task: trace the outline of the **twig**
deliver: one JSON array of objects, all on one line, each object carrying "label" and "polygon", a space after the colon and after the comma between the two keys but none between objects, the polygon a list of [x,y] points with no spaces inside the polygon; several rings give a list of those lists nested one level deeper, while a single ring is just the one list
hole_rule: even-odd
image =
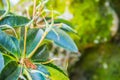
[{"label": "twig", "polygon": [[27,31],[28,27],[26,25],[24,35],[24,49],[23,54],[23,58],[26,58],[26,45],[27,35]]},{"label": "twig", "polygon": [[30,20],[30,15],[28,7],[26,10],[27,16]]},{"label": "twig", "polygon": [[34,5],[33,10],[33,18],[35,16],[36,12],[36,4],[37,0],[34,0],[34,4],[33,7]]},{"label": "twig", "polygon": [[5,13],[1,16],[0,15],[0,20],[4,18],[8,13],[10,10],[10,1],[8,0],[6,0],[7,5],[7,9]]},{"label": "twig", "polygon": [[58,58],[54,58],[50,60],[45,62],[41,62],[41,64],[47,64],[52,62],[56,60],[61,60]]},{"label": "twig", "polygon": [[[47,25],[41,25],[37,24],[38,28],[43,28]],[[52,26],[55,26],[59,28],[61,27],[61,24],[55,24]]]},{"label": "twig", "polygon": [[35,18],[33,16],[33,19],[25,26],[25,30],[24,34],[25,32],[24,37],[24,49],[22,59],[23,57],[22,61],[25,57],[26,59],[26,45],[27,35],[27,31],[28,27],[32,24]]},{"label": "twig", "polygon": [[28,58],[31,58],[34,54],[36,50],[37,50],[39,46],[42,42],[48,33],[49,32],[45,31],[44,34],[43,34],[41,39],[34,50],[28,55]]}]

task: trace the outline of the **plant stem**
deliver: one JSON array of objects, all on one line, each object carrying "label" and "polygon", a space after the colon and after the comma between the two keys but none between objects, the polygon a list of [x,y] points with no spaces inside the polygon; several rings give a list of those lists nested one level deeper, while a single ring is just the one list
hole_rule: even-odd
[{"label": "plant stem", "polygon": [[39,46],[42,42],[48,33],[47,29],[42,36],[41,40],[39,42],[35,48],[30,54],[29,56],[28,54],[28,58],[31,58],[34,54],[36,50],[37,50]]},{"label": "plant stem", "polygon": [[48,24],[44,17],[43,17],[46,24],[46,28],[47,27],[43,35],[42,36],[41,40],[39,42],[35,48],[28,56],[28,58],[30,58],[34,55],[36,50],[37,50],[39,46],[42,42],[48,33],[52,28],[54,23],[53,14],[52,12],[52,21],[50,25]]},{"label": "plant stem", "polygon": [[32,79],[28,71],[27,72],[27,68],[25,69],[24,70],[24,71],[27,76],[28,80],[32,80]]},{"label": "plant stem", "polygon": [[2,55],[9,57],[11,59],[17,61],[15,60],[19,61],[17,58],[17,57],[10,56],[6,54],[2,53]]},{"label": "plant stem", "polygon": [[26,25],[24,35],[24,49],[23,54],[23,58],[26,58],[26,45],[27,35],[27,31],[28,27]]},{"label": "plant stem", "polygon": [[59,58],[54,58],[45,62],[39,62],[41,63],[37,62],[34,64],[46,64],[51,63],[56,60],[59,60]]},{"label": "plant stem", "polygon": [[[62,24],[54,24],[53,26],[60,28],[62,27]],[[38,28],[43,28],[47,25],[41,25],[37,24]]]},{"label": "plant stem", "polygon": [[7,9],[5,13],[1,16],[0,15],[0,20],[6,16],[10,10],[10,1],[8,0],[6,0],[7,5]]},{"label": "plant stem", "polygon": [[24,49],[22,58],[24,58],[22,59],[26,58],[26,46],[27,34],[28,27],[32,24],[35,18],[34,18],[25,26],[24,39]]},{"label": "plant stem", "polygon": [[36,2],[38,1],[34,0],[34,4],[33,7],[34,5],[33,10],[33,18],[35,16],[36,12]]}]

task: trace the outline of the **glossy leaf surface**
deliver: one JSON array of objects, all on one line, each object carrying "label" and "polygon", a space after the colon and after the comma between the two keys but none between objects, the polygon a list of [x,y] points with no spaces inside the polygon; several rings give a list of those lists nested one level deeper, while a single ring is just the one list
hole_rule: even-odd
[{"label": "glossy leaf surface", "polygon": [[18,42],[16,38],[14,37],[10,38],[12,37],[10,36],[1,30],[0,31],[0,46],[2,47],[9,52],[14,55],[19,56],[19,51],[20,53],[18,46]]},{"label": "glossy leaf surface", "polygon": [[49,54],[47,49],[47,45],[43,44],[45,45],[40,46],[32,57],[32,60],[35,61],[42,61],[40,62],[47,61],[48,60]]},{"label": "glossy leaf surface", "polygon": [[56,44],[61,47],[67,50],[74,52],[78,52],[77,46],[76,45],[73,40],[69,37],[69,35],[62,30],[57,28],[54,30],[57,32],[55,32],[51,30],[46,37],[46,39],[53,40],[55,43]]},{"label": "glossy leaf surface", "polygon": [[46,65],[46,67],[50,73],[50,79],[53,80],[68,80],[70,79],[66,76],[68,75],[65,75],[63,71],[59,68],[56,66],[52,64],[48,64],[50,65]]},{"label": "glossy leaf surface", "polygon": [[27,40],[27,44],[26,42],[27,50],[27,54],[28,54],[33,51],[39,42],[43,33],[43,30],[39,29],[31,29],[28,31]]},{"label": "glossy leaf surface", "polygon": [[46,67],[40,64],[38,66],[37,64],[37,69],[35,70],[31,70],[30,74],[32,79],[33,80],[46,80],[47,78],[48,77],[45,77],[50,75]]},{"label": "glossy leaf surface", "polygon": [[0,75],[0,80],[17,80],[20,74],[20,67],[19,67],[17,62],[13,61],[10,62],[5,66]]},{"label": "glossy leaf surface", "polygon": [[57,23],[61,24],[60,27],[62,30],[69,32],[77,33],[73,28],[72,30],[73,25],[68,21],[63,19],[57,19],[53,21],[55,22],[53,23],[59,24]]},{"label": "glossy leaf surface", "polygon": [[26,25],[29,21],[30,20],[25,17],[21,16],[8,16],[4,17],[1,21],[0,19],[0,25],[8,25],[14,27],[22,27]]},{"label": "glossy leaf surface", "polygon": [[0,51],[0,73],[3,68],[4,66],[4,59],[1,53]]}]

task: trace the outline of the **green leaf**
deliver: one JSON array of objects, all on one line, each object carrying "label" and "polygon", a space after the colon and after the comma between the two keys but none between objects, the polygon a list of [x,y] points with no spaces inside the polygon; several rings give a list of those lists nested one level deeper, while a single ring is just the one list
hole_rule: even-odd
[{"label": "green leaf", "polygon": [[4,59],[1,53],[0,51],[0,73],[3,68],[4,66]]},{"label": "green leaf", "polygon": [[72,29],[69,25],[62,23],[61,28],[62,30],[70,32],[77,33],[74,29]]},{"label": "green leaf", "polygon": [[16,46],[17,50],[17,53],[20,54],[20,46],[18,41],[15,37],[11,36],[11,38],[14,42]]},{"label": "green leaf", "polygon": [[56,34],[55,32],[51,30],[46,37],[46,39],[53,40],[55,43],[56,44],[61,47],[67,50],[74,52],[78,52],[77,46],[76,45],[73,40],[69,37],[69,35],[62,30],[57,28],[55,28]]},{"label": "green leaf", "polygon": [[68,25],[72,27],[73,27],[72,23],[67,20],[63,19],[62,19],[58,18],[60,19],[56,19],[55,18],[54,23],[63,23]]},{"label": "green leaf", "polygon": [[30,73],[32,80],[46,80],[46,78],[41,74],[37,72],[33,72],[35,73]]},{"label": "green leaf", "polygon": [[57,66],[56,65],[52,63],[47,63],[49,64],[43,64],[46,66],[52,67],[57,70],[63,74],[67,76],[67,74]]},{"label": "green leaf", "polygon": [[13,61],[10,57],[12,56],[10,55],[3,55],[4,59],[4,65],[8,64],[9,62]]},{"label": "green leaf", "polygon": [[20,49],[22,53],[24,49],[24,35],[25,27],[22,27],[20,31],[20,38],[19,43],[20,41]]},{"label": "green leaf", "polygon": [[31,53],[35,48],[39,42],[42,36],[43,32],[43,30],[41,29],[31,29],[28,31],[27,40],[27,44],[26,42],[27,50],[27,54]]},{"label": "green leaf", "polygon": [[[1,16],[7,11],[4,10],[0,10],[0,16]],[[10,12],[5,16],[12,16],[14,14]]]},{"label": "green leaf", "polygon": [[17,62],[13,61],[10,62],[5,66],[0,75],[0,80],[18,80],[18,76],[19,78],[21,68],[19,66]]},{"label": "green leaf", "polygon": [[31,70],[30,73],[32,80],[46,80],[48,78],[45,76],[49,76],[50,74],[46,68],[46,67],[41,64],[39,64],[38,66],[37,64],[37,69],[35,70]]},{"label": "green leaf", "polygon": [[46,65],[46,67],[50,73],[50,79],[53,80],[69,80],[68,76],[65,75],[61,69],[60,69],[56,66],[52,64],[52,66],[50,65]]},{"label": "green leaf", "polygon": [[11,39],[11,36],[8,35],[4,32],[0,30],[0,46],[6,50],[10,53],[16,56],[20,56],[19,55],[18,42],[16,38],[12,37]]},{"label": "green leaf", "polygon": [[65,31],[70,32],[77,33],[73,28],[72,30],[73,25],[68,21],[63,19],[58,19],[54,20],[54,23],[61,23],[61,27],[60,28]]},{"label": "green leaf", "polygon": [[41,64],[36,65],[38,66],[37,69],[38,70],[42,72],[46,75],[50,75],[50,74],[45,66]]},{"label": "green leaf", "polygon": [[49,54],[47,49],[47,45],[45,44],[41,46],[40,46],[32,57],[33,62],[34,61],[38,61],[43,62],[48,60]]},{"label": "green leaf", "polygon": [[30,20],[25,17],[21,16],[7,16],[1,20],[0,21],[0,25],[8,25],[14,27],[22,27],[26,25]]}]

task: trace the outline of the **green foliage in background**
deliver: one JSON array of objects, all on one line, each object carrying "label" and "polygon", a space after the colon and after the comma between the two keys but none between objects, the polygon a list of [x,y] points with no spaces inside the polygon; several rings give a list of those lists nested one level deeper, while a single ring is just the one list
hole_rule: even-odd
[{"label": "green foliage in background", "polygon": [[104,44],[101,44],[98,46],[91,48],[87,49],[84,53],[80,59],[80,60],[74,67],[76,68],[73,68],[70,70],[71,74],[71,79],[74,80],[80,80],[78,79],[83,80],[83,79],[88,80],[119,80],[120,78],[120,67],[119,69],[120,63],[120,57],[119,59],[120,53],[120,46],[115,43],[108,43]]},{"label": "green foliage in background", "polygon": [[3,1],[1,0],[0,1],[0,9],[3,9],[4,7]]},{"label": "green foliage in background", "polygon": [[108,8],[103,5],[105,4],[100,4],[100,2],[96,0],[85,0],[81,1],[79,0],[75,2],[74,1],[71,3],[71,7],[70,8],[74,16],[74,17],[71,22],[76,25],[76,31],[77,29],[79,36],[80,34],[80,42],[82,46],[81,47],[87,44],[89,45],[91,43],[99,43],[108,41],[111,36],[110,29],[110,28],[112,24],[112,14],[109,13],[109,9]]},{"label": "green foliage in background", "polygon": [[53,4],[53,8],[56,10],[60,11],[62,15],[66,10],[66,7],[68,7],[68,9],[69,13],[73,15],[73,18],[70,20],[74,26],[74,27],[78,33],[78,36],[75,36],[73,35],[74,40],[76,41],[79,47],[80,48],[84,48],[93,46],[94,44],[103,43],[110,40],[111,36],[111,32],[110,29],[112,25],[112,21],[113,19],[110,6],[106,6],[105,3],[105,1],[97,0],[50,0],[49,2]]}]

